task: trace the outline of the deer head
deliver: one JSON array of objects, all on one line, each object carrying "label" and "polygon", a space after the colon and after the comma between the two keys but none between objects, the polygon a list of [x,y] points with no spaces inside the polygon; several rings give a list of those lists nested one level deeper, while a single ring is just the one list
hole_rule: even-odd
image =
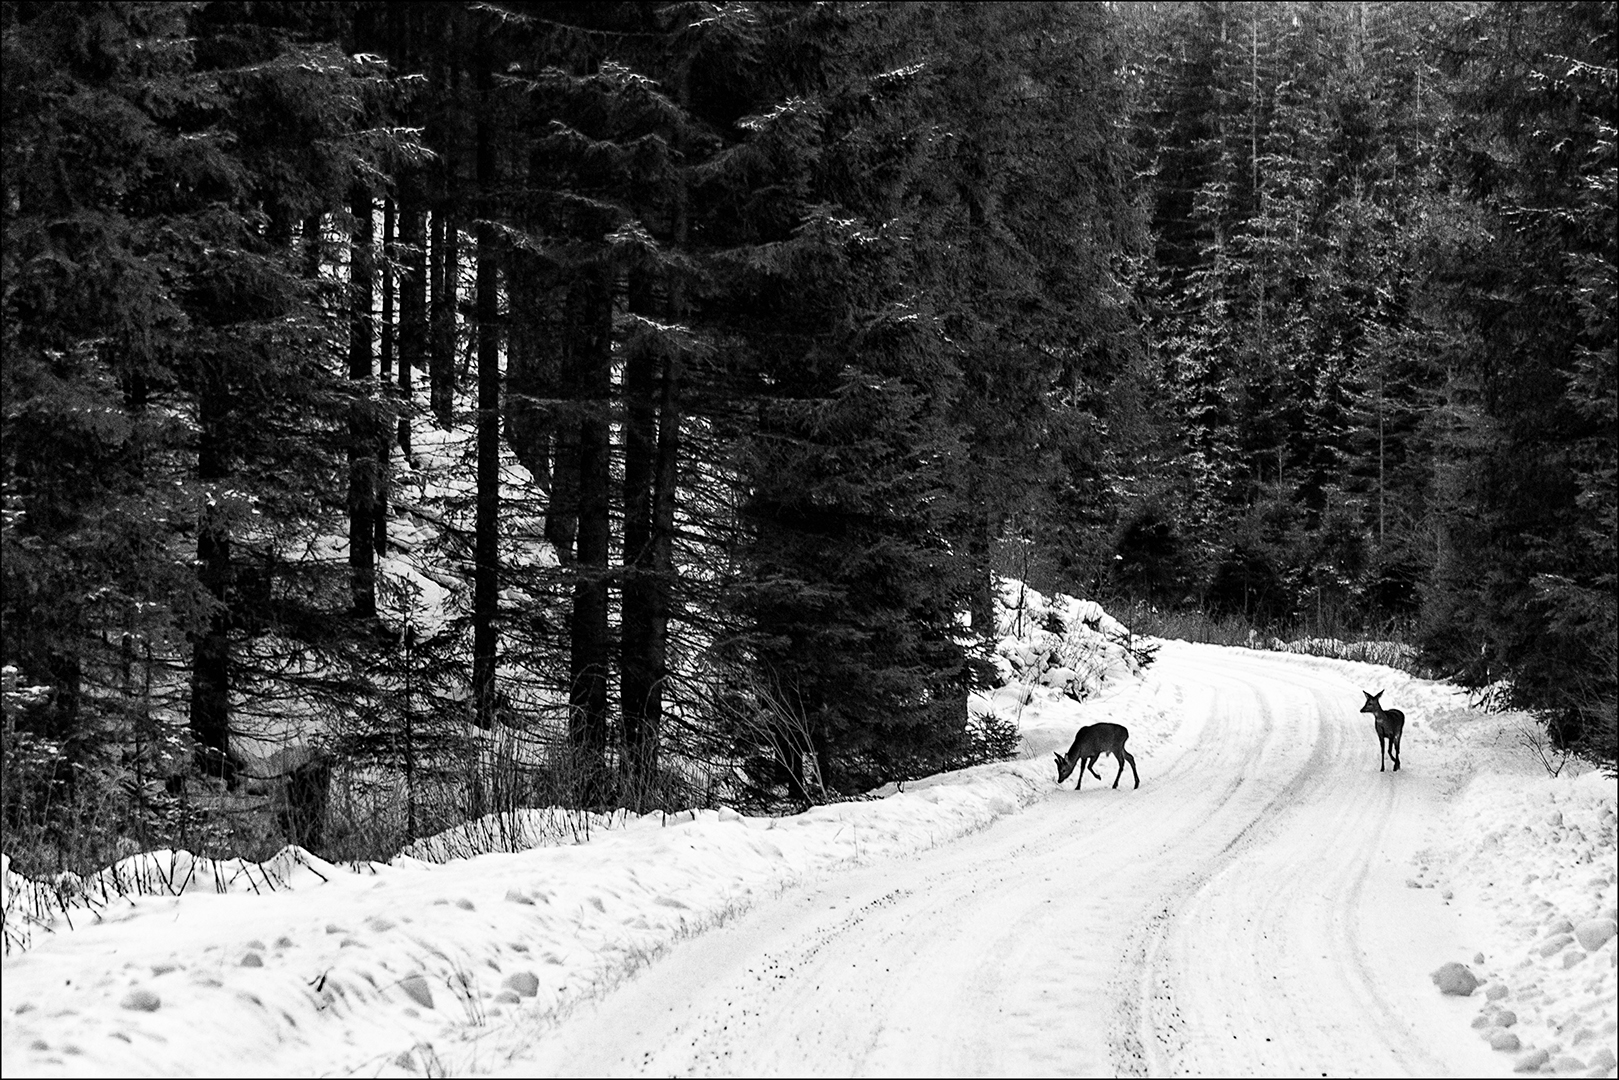
[{"label": "deer head", "polygon": [[1060,753],[1054,753],[1057,767],[1057,783],[1063,783],[1073,771],[1075,763],[1069,760]]}]

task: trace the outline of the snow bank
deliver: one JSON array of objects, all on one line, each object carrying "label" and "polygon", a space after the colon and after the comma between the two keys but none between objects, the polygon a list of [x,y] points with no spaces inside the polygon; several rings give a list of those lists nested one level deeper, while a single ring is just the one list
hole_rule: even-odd
[{"label": "snow bank", "polygon": [[338,870],[323,882],[310,875],[277,892],[125,897],[101,911],[100,922],[38,942],[32,951],[6,961],[0,1007],[5,1023],[0,1062],[5,1074],[105,1073],[118,1075],[449,1071],[476,1069],[480,1047],[505,1018],[528,1026],[616,983],[672,944],[793,883],[849,864],[913,853],[984,826],[1051,791],[1048,765],[1024,761],[983,766],[923,783],[884,799],[824,806],[792,818],[750,818],[725,810],[632,818],[582,844],[473,858],[440,866],[407,858],[357,874]]},{"label": "snow bank", "polygon": [[1484,981],[1474,1027],[1499,1050],[1511,1055],[1517,1067],[1568,1073],[1614,1074],[1616,1033],[1619,1029],[1618,942],[1614,934],[1619,918],[1617,801],[1614,784],[1597,772],[1551,778],[1542,770],[1537,773],[1482,772],[1466,785],[1455,804],[1455,831],[1412,882],[1457,894],[1488,912],[1492,935],[1472,967]]}]

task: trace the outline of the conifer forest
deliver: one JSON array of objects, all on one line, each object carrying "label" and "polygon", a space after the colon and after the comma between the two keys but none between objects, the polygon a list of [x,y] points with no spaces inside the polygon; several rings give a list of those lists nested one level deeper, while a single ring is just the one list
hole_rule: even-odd
[{"label": "conifer forest", "polygon": [[417,838],[514,807],[798,807],[1008,755],[1017,728],[966,707],[989,680],[999,579],[1099,600],[1139,633],[1255,643],[1311,637],[1403,642],[1416,668],[1534,714],[1550,743],[1611,763],[1616,758],[1619,90],[1614,2],[1456,3],[257,2],[6,2],[0,6],[3,248],[0,347],[0,664],[4,664],[3,831],[14,870],[41,876],[164,847],[258,859],[292,842],[329,859],[386,859]]}]

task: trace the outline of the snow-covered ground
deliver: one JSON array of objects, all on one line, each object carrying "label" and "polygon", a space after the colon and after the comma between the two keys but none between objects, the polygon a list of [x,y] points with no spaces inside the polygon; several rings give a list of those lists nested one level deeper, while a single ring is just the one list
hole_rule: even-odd
[{"label": "snow-covered ground", "polygon": [[[906,784],[879,797],[772,820],[716,811],[595,820],[588,832],[560,830],[542,813],[529,834],[566,843],[437,864],[404,858],[360,871],[289,858],[274,881],[172,855],[144,856],[122,869],[202,883],[178,895],[117,899],[99,914],[30,927],[31,945],[7,955],[0,984],[0,1070],[6,1075],[610,1073],[1277,1073],[1502,1075],[1527,1070],[1616,1075],[1615,787],[1575,762],[1554,779],[1521,747],[1522,716],[1474,712],[1451,689],[1371,665],[1168,642],[1139,674],[1105,614],[1020,592],[1028,617],[998,652],[1010,686],[973,704],[1017,716],[1028,757]],[[1127,724],[1143,786],[1092,780],[1056,787],[1050,751],[1065,749],[1077,726],[1102,719]],[[1358,690],[1377,691],[1408,716],[1401,773],[1383,773]],[[1443,995],[1428,975],[1453,961],[1482,981],[1470,996]],[[8,913],[31,886],[6,875]]]}]

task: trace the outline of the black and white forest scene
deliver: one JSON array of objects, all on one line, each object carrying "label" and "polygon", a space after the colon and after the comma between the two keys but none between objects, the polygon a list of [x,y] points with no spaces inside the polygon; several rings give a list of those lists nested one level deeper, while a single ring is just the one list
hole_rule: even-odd
[{"label": "black and white forest scene", "polygon": [[2,0],[0,20],[0,1073],[12,1076],[1619,1076],[1619,517],[1619,20],[1615,2],[1187,2]]}]

